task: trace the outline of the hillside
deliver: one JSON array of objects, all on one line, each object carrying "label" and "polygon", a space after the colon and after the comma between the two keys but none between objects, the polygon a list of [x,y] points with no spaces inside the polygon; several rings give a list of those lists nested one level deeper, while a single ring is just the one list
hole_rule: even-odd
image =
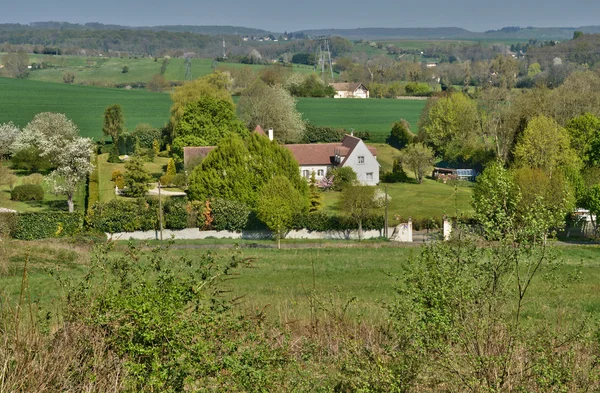
[{"label": "hillside", "polygon": [[600,62],[600,34],[586,34],[576,39],[572,39],[553,45],[540,48],[531,48],[527,53],[531,60],[541,63],[548,63],[552,62],[554,58],[558,58],[579,64],[586,64],[590,66]]}]

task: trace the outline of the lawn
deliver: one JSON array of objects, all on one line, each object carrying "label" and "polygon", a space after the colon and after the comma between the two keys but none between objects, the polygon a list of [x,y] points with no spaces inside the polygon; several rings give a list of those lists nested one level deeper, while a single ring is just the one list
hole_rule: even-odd
[{"label": "lawn", "polygon": [[319,98],[298,98],[297,110],[303,114],[303,118],[316,125],[327,126],[338,128],[352,129],[356,131],[369,131],[373,135],[371,142],[384,142],[390,131],[392,123],[396,122],[403,118],[410,122],[412,132],[417,132],[417,123],[426,104],[425,100],[366,99],[341,99]]},{"label": "lawn", "polygon": [[[473,211],[471,205],[472,188],[462,186],[457,188],[426,178],[422,184],[412,183],[396,183],[387,185],[388,194],[391,199],[388,206],[388,214],[390,226],[397,225],[410,217],[414,220],[421,220],[427,218],[436,218],[440,220],[443,215],[459,215],[471,216]],[[339,204],[341,193],[330,191],[323,193],[323,202],[324,210],[333,212],[342,213]],[[379,214],[384,214],[384,208],[374,210]],[[383,191],[386,185],[381,183],[378,187]]]},{"label": "lawn", "polygon": [[156,127],[162,127],[168,121],[171,102],[169,95],[165,93],[153,93],[145,91],[90,87],[16,79],[0,78],[0,123],[11,121],[20,126],[24,126],[32,119],[35,114],[42,112],[53,112],[64,113],[77,124],[83,136],[97,138],[102,137],[102,128],[104,111],[109,105],[118,104],[122,106],[125,119],[125,124],[128,129],[133,129],[138,123],[149,123]]},{"label": "lawn", "polygon": [[[196,266],[200,257],[210,252],[214,257],[228,259],[234,255],[253,260],[250,268],[240,270],[238,275],[225,284],[230,291],[224,296],[241,297],[241,308],[266,311],[267,316],[283,322],[309,319],[312,301],[319,315],[335,312],[341,314],[343,305],[352,300],[347,312],[354,317],[371,321],[382,321],[385,316],[384,304],[394,300],[395,276],[401,276],[407,260],[420,253],[420,247],[405,248],[336,248],[269,249],[253,248],[215,250],[173,249],[174,256],[186,256],[192,260],[192,266]],[[572,321],[589,313],[592,318],[600,316],[600,300],[597,296],[600,279],[600,248],[596,247],[568,247],[557,250],[561,258],[553,274],[540,274],[534,281],[524,315],[530,321],[547,321],[548,312],[562,307]],[[47,271],[59,271],[63,277],[76,280],[83,276],[90,253],[89,248],[65,242],[14,242],[0,246],[5,247],[5,253],[0,255],[0,287],[15,299],[19,292],[25,255],[30,255],[28,276],[31,299],[54,311],[54,302],[60,292],[58,282]],[[125,246],[120,244],[120,249],[124,252]]]},{"label": "lawn", "polygon": [[[117,170],[124,174],[125,172],[125,163],[107,163],[109,152],[98,156],[97,166],[98,164],[98,177],[99,199],[100,203],[105,203],[115,198],[115,188],[114,184],[111,180],[113,172]],[[161,157],[155,157],[153,162],[145,162],[144,167],[153,177],[157,178],[164,174],[164,167],[168,164],[169,158]]]},{"label": "lawn", "polygon": [[[44,190],[44,200],[40,201],[11,201],[11,191],[8,185],[0,186],[0,207],[11,209],[20,212],[34,212],[54,210],[68,210],[67,197],[64,195],[57,195],[52,192],[48,185],[43,181],[41,185]],[[75,208],[76,211],[83,211],[85,204],[85,184],[81,183],[74,196]],[[23,179],[26,174],[18,173],[18,181],[12,186],[17,186],[23,184]]]}]

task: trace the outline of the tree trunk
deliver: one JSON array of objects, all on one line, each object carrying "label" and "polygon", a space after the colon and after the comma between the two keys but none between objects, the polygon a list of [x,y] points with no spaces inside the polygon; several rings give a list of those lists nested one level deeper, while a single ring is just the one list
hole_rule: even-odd
[{"label": "tree trunk", "polygon": [[359,220],[358,237],[359,243],[362,239],[362,220]]},{"label": "tree trunk", "polygon": [[277,238],[277,245],[278,249],[281,249],[281,236],[278,235]]},{"label": "tree trunk", "polygon": [[67,201],[68,205],[69,213],[73,213],[74,211],[74,207],[73,196],[72,194],[68,194],[67,197],[68,197]]}]

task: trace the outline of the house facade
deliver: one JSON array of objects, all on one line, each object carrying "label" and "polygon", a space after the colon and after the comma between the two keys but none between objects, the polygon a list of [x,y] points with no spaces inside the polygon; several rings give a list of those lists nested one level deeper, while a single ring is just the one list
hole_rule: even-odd
[{"label": "house facade", "polygon": [[335,89],[336,93],[333,98],[369,98],[369,90],[361,83],[330,83],[329,85]]},{"label": "house facade", "polygon": [[[359,138],[352,135],[346,135],[340,143],[307,144],[292,144],[284,145],[292,154],[298,163],[301,176],[308,180],[314,175],[317,182],[325,177],[328,171],[337,167],[351,167],[357,175],[357,179],[364,185],[377,185],[379,181],[379,174],[380,166],[376,157],[376,149],[368,146]],[[204,157],[213,150],[214,146],[207,147],[184,147],[184,160],[185,166],[200,157]],[[271,129],[266,133],[258,126],[254,132],[268,137],[273,141],[273,133]]]}]

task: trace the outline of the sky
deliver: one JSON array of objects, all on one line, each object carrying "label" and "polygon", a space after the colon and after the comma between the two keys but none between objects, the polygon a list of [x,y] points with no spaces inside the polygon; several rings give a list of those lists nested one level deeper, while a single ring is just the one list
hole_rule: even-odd
[{"label": "sky", "polygon": [[174,25],[231,25],[257,28],[277,32],[322,28],[399,27],[460,27],[473,31],[483,31],[507,26],[564,27],[576,27],[600,24],[600,1],[596,0],[424,0],[372,0],[361,2],[353,2],[345,0],[302,0],[298,1],[246,0],[178,0],[174,1],[112,0],[93,1],[85,0],[62,0],[55,2],[43,0],[12,1],[0,0],[0,23],[28,23],[36,21],[65,21],[75,23],[95,22],[133,26]]}]

